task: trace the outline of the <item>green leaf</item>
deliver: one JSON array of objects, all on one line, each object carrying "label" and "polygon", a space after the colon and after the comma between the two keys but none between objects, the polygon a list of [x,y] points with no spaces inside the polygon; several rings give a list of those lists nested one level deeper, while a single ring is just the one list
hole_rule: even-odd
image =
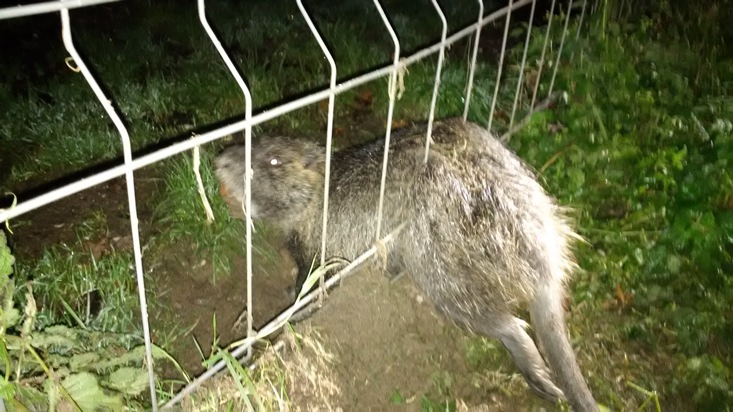
[{"label": "green leaf", "polygon": [[13,264],[15,263],[15,259],[7,245],[7,241],[5,233],[2,231],[0,231],[0,276],[8,276],[13,273]]},{"label": "green leaf", "polygon": [[16,384],[3,380],[0,383],[0,397],[5,400],[9,400],[15,395],[16,391]]},{"label": "green leaf", "polygon": [[571,184],[576,190],[582,188],[585,182],[585,173],[581,169],[577,168],[568,169],[567,174],[570,180]]},{"label": "green leaf", "polygon": [[678,274],[680,270],[681,265],[681,261],[679,257],[675,255],[671,255],[668,257],[667,264],[667,268],[671,274]]},{"label": "green leaf", "polygon": [[92,411],[100,408],[113,411],[122,410],[123,405],[121,395],[110,396],[105,393],[99,385],[96,377],[90,373],[84,372],[77,374],[73,374],[63,379],[62,385],[73,399],[83,411]]},{"label": "green leaf", "polygon": [[74,372],[82,370],[87,368],[91,364],[97,362],[100,356],[98,354],[91,352],[88,353],[76,354],[69,359],[69,367]]},{"label": "green leaf", "polygon": [[134,396],[138,395],[148,388],[149,383],[147,369],[124,367],[112,373],[108,378],[106,382],[106,386],[128,395]]},{"label": "green leaf", "polygon": [[405,403],[405,397],[398,391],[400,390],[395,389],[390,396],[390,402],[393,404],[400,405]]}]

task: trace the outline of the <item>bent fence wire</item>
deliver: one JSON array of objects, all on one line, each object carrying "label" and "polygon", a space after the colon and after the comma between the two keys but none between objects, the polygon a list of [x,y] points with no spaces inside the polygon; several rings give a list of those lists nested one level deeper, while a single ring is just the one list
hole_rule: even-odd
[{"label": "bent fence wire", "polygon": [[[406,67],[438,52],[438,61],[428,119],[428,128],[425,146],[425,162],[428,160],[437,96],[440,91],[441,72],[446,48],[459,40],[470,37],[473,42],[465,99],[463,119],[467,118],[472,93],[481,29],[489,23],[504,19],[504,30],[495,86],[487,121],[489,130],[493,121],[512,14],[517,9],[530,7],[530,13],[508,130],[501,136],[504,141],[526,124],[532,114],[547,107],[547,103],[535,106],[541,77],[550,44],[552,18],[548,20],[529,109],[521,121],[514,123],[531,36],[538,35],[533,28],[536,0],[510,0],[506,6],[484,16],[484,1],[478,0],[479,11],[476,22],[448,36],[445,14],[436,0],[430,0],[442,24],[441,41],[402,58],[399,39],[379,1],[373,0],[374,6],[394,44],[392,63],[377,70],[337,83],[337,68],[332,56],[301,0],[295,0],[302,16],[330,65],[330,82],[327,88],[257,114],[252,115],[252,99],[249,89],[207,21],[204,0],[198,0],[197,7],[201,24],[245,96],[244,119],[171,145],[148,154],[133,158],[128,133],[111,102],[76,51],[71,33],[69,9],[113,2],[120,0],[62,0],[0,9],[0,20],[59,11],[62,25],[62,41],[80,71],[120,133],[124,156],[123,164],[26,200],[7,210],[0,209],[0,223],[38,208],[123,175],[126,179],[135,266],[142,319],[153,411],[158,409],[146,299],[133,171],[156,162],[240,131],[245,131],[245,170],[251,170],[251,132],[253,126],[295,110],[328,98],[328,110],[326,142],[326,167],[322,237],[321,265],[326,261],[325,241],[328,227],[327,217],[335,96],[368,82],[389,75],[389,104],[386,119],[386,136],[379,201],[377,205],[378,217],[375,233],[375,245],[327,280],[320,278],[320,288],[306,295],[257,332],[253,328],[251,310],[247,315],[247,335],[231,353],[233,357],[250,356],[253,343],[275,332],[287,322],[289,318],[314,300],[323,296],[320,292],[333,286],[355,268],[376,254],[381,242],[391,242],[404,226],[405,222],[382,237],[381,221],[393,111],[396,98],[397,78]],[[575,39],[579,36],[588,1],[569,0],[564,12],[564,29],[555,54],[547,101],[552,99],[555,79],[561,59],[572,8],[581,10]],[[167,408],[176,404],[206,380],[224,368],[223,359],[187,385],[162,408]],[[251,220],[248,216],[246,238],[246,301],[248,309],[252,307],[252,267]],[[244,175],[245,187],[244,209],[249,210],[251,199],[250,174]],[[549,15],[561,8],[552,0]]]}]

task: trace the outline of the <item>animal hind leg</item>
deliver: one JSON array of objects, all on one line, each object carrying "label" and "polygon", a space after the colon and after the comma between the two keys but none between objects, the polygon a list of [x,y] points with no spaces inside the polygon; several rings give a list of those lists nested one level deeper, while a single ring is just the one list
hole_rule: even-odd
[{"label": "animal hind leg", "polygon": [[515,363],[531,389],[542,398],[555,403],[560,400],[565,398],[563,393],[555,384],[552,379],[552,374],[531,337],[526,332],[527,322],[509,314],[503,314],[492,318],[492,322],[480,324],[472,323],[476,331],[487,336],[499,339],[511,355]]}]

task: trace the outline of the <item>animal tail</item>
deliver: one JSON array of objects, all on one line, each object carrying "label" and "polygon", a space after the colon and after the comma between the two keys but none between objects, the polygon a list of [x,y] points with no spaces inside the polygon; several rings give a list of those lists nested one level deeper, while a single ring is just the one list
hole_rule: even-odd
[{"label": "animal tail", "polygon": [[598,411],[599,409],[590,391],[578,365],[575,354],[568,340],[562,303],[563,290],[561,283],[553,279],[541,287],[530,306],[530,313],[532,321],[532,326],[543,347],[548,363],[573,410],[578,411]]}]

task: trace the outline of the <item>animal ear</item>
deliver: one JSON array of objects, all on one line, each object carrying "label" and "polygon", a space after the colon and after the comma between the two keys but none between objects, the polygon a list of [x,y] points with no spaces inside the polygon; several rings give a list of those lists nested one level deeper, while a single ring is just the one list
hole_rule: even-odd
[{"label": "animal ear", "polygon": [[312,147],[307,150],[304,154],[302,160],[302,164],[303,168],[309,170],[318,171],[322,166],[324,154],[320,152],[324,149],[318,147]]}]

